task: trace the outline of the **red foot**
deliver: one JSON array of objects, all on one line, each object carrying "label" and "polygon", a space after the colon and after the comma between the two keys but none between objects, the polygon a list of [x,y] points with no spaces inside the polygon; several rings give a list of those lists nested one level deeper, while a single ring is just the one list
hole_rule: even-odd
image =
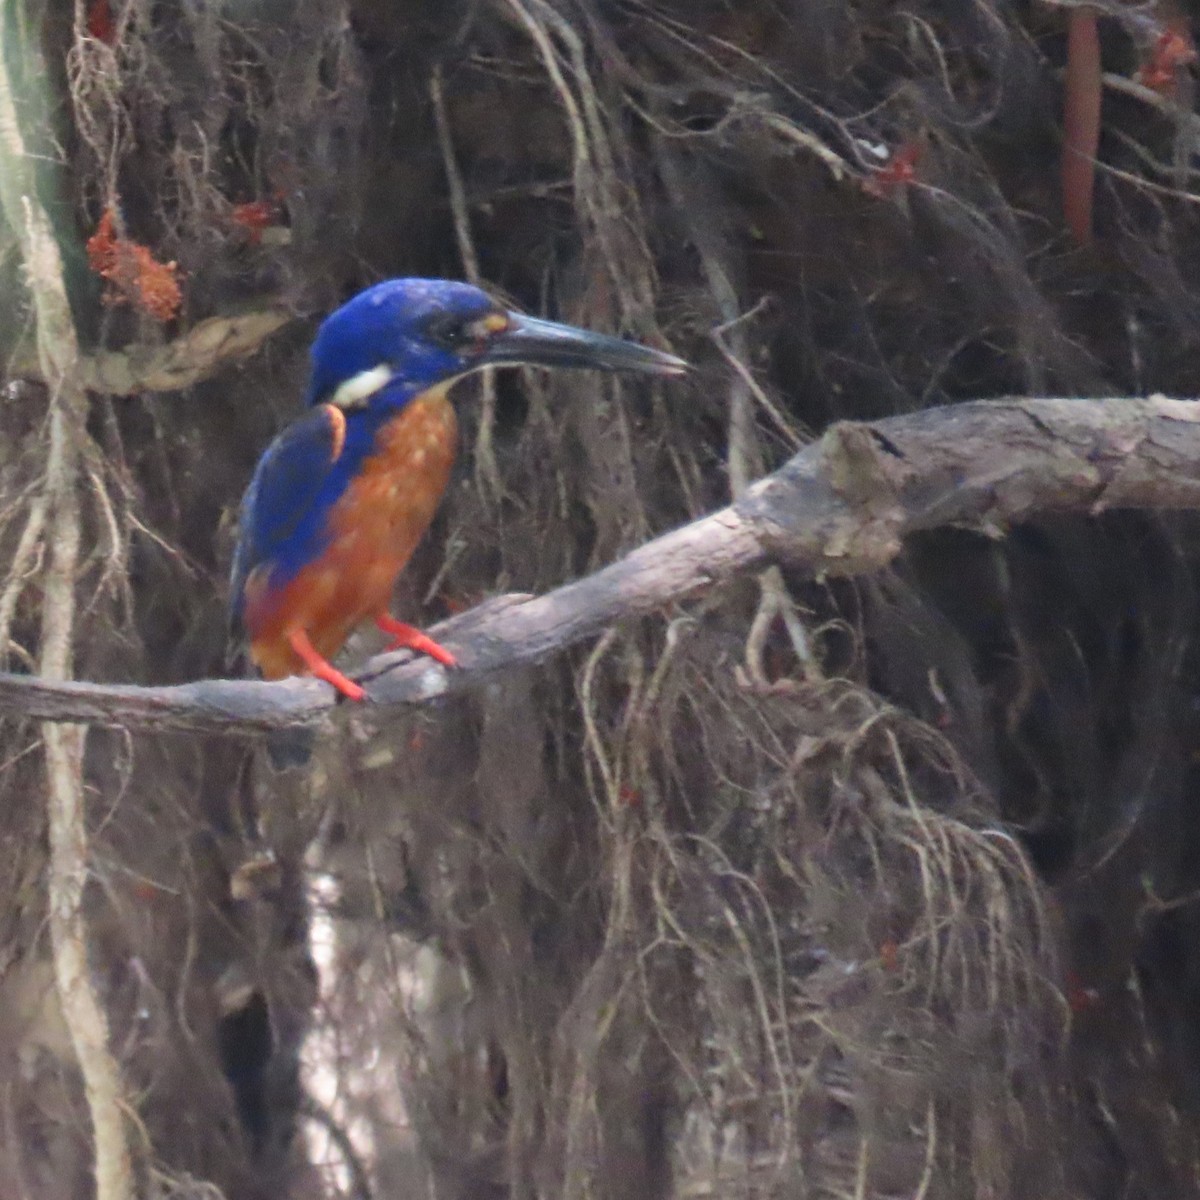
[{"label": "red foot", "polygon": [[375,623],[380,630],[394,637],[389,649],[408,648],[431,657],[448,668],[458,665],[454,655],[429,637],[411,625],[398,621],[385,612],[376,616]]},{"label": "red foot", "polygon": [[287,632],[288,643],[313,676],[329,683],[351,701],[361,701],[365,699],[366,694],[364,689],[335,668],[316,651],[304,629],[294,628]]}]

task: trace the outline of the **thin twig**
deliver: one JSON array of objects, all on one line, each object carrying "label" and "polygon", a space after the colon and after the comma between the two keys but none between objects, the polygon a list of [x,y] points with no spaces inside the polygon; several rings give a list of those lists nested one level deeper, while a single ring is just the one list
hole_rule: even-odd
[{"label": "thin twig", "polygon": [[[448,188],[451,211],[459,253],[467,280],[478,287],[482,286],[482,275],[471,231],[467,200],[445,102],[442,67],[437,63],[431,74],[430,93],[438,139]],[[496,504],[503,498],[503,485],[494,450],[494,433],[497,395],[494,370],[484,370],[481,379],[481,400],[473,458],[476,480],[481,492]]]},{"label": "thin twig", "polygon": [[[571,133],[573,150],[573,177],[576,201],[593,235],[616,292],[623,318],[643,318],[653,310],[650,257],[644,236],[630,236],[631,231],[641,226],[635,215],[638,202],[635,189],[622,189],[604,106],[589,73],[587,52],[577,31],[547,0],[506,0],[533,41],[561,103]],[[551,28],[566,52],[565,58],[556,50]],[[574,78],[574,90],[567,79],[567,69]]]},{"label": "thin twig", "polygon": [[[731,496],[737,502],[762,470],[763,457],[751,403],[756,398],[788,437],[788,425],[753,379],[748,367],[749,345],[746,328],[748,314],[742,312],[729,260],[730,252],[726,240],[703,220],[705,206],[692,194],[677,152],[669,142],[661,141],[659,160],[664,183],[682,214],[702,214],[688,222],[708,285],[724,321],[712,334],[713,340],[735,371],[729,393],[728,466]],[[810,641],[778,566],[771,565],[759,576],[760,602],[745,645],[746,670],[754,683],[768,683],[763,658],[767,636],[777,616],[782,617],[795,655],[807,679],[820,678],[820,670],[813,658]]]},{"label": "thin twig", "polygon": [[327,1108],[310,1095],[306,1095],[301,1102],[302,1111],[305,1116],[322,1126],[340,1153],[349,1175],[354,1200],[373,1200],[371,1177],[366,1165],[354,1145],[349,1133]]},{"label": "thin twig", "polygon": [[730,367],[744,383],[749,393],[769,417],[786,445],[793,451],[807,440],[811,440],[811,434],[803,438],[794,425],[770,398],[755,378],[746,363],[730,348],[725,335],[735,327],[759,314],[769,304],[770,296],[764,296],[751,308],[711,330],[708,334]]},{"label": "thin twig", "polygon": [[1176,100],[1130,78],[1113,73],[1103,73],[1102,78],[1103,85],[1112,90],[1120,92],[1154,108],[1178,124],[1180,128],[1189,130],[1193,135],[1200,136],[1200,116],[1183,106]]}]

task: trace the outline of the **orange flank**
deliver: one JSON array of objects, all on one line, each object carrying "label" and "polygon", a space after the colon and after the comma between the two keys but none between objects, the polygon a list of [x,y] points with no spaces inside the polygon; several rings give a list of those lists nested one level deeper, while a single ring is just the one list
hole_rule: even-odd
[{"label": "orange flank", "polygon": [[443,385],[413,400],[376,434],[374,450],[329,514],[330,540],[324,552],[275,593],[266,592],[267,569],[253,571],[246,583],[245,624],[254,632],[250,655],[267,680],[307,673],[319,676],[352,698],[361,698],[361,689],[329,664],[355,627],[372,617],[401,643],[452,663],[450,654],[415,630],[386,616],[396,581],[432,520],[447,485],[456,452],[457,430],[455,415]]}]

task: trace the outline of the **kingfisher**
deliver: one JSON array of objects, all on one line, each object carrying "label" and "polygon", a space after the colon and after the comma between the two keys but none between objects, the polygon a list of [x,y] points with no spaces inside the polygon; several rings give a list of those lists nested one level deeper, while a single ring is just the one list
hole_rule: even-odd
[{"label": "kingfisher", "polygon": [[242,503],[230,585],[230,615],[246,634],[251,659],[266,680],[306,673],[326,681],[351,701],[363,700],[365,690],[331,663],[354,628],[371,620],[392,639],[390,649],[406,647],[453,668],[455,656],[422,632],[389,613],[394,586],[431,521],[448,484],[457,446],[457,422],[448,394],[457,382],[484,367],[524,365],[680,376],[688,365],[673,355],[626,340],[507,310],[483,290],[463,282],[405,277],[382,282],[357,294],[322,323],[313,344],[305,413],[276,437],[259,461]]}]

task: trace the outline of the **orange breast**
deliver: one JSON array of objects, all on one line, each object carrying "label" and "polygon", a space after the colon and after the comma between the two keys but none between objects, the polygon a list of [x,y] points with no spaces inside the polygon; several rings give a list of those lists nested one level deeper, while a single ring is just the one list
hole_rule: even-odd
[{"label": "orange breast", "polygon": [[442,389],[417,398],[377,434],[373,454],[330,513],[331,541],[322,556],[302,569],[277,595],[263,601],[268,611],[256,622],[257,635],[251,644],[251,657],[268,680],[302,672],[304,667],[287,642],[287,631],[302,627],[321,656],[332,659],[356,625],[388,608],[397,578],[430,524],[445,490],[455,456],[457,433],[454,412]]}]

